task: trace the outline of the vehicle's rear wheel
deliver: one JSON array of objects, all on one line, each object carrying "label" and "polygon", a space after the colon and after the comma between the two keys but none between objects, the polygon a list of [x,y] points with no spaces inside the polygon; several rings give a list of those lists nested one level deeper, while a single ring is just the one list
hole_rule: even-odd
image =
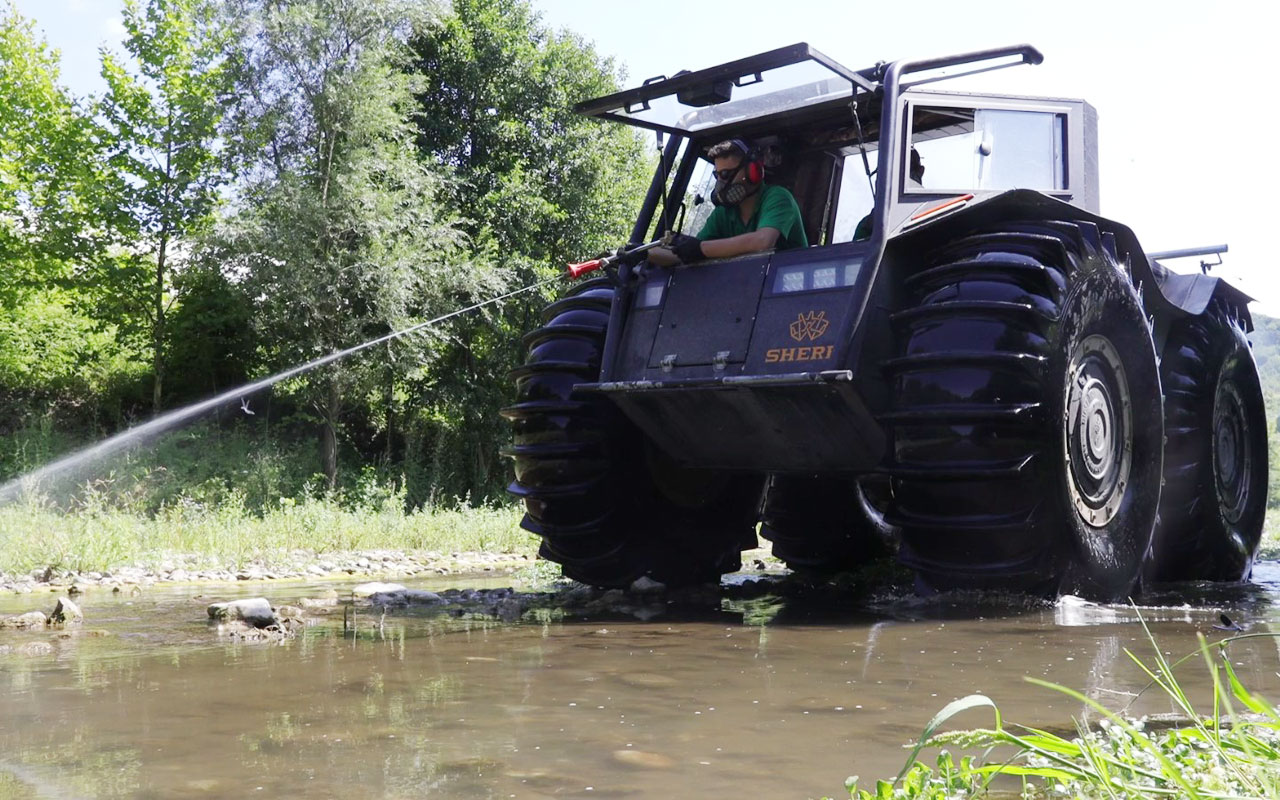
[{"label": "vehicle's rear wheel", "polygon": [[1159,380],[1153,344],[1138,294],[1094,226],[1074,223],[1029,222],[966,237],[932,253],[924,267],[905,282],[914,305],[894,315],[902,348],[887,366],[893,380],[895,404],[887,419],[893,430],[894,520],[902,526],[901,558],[931,589],[992,588],[1044,593],[1067,592],[1109,601],[1133,592],[1149,545],[1160,491],[1162,425]]},{"label": "vehicle's rear wheel", "polygon": [[889,555],[898,533],[885,522],[869,495],[868,489],[857,477],[836,477],[777,475],[770,478],[763,507],[761,535],[772,542],[772,553],[794,571],[826,575],[855,569],[869,561]]},{"label": "vehicle's rear wheel", "polygon": [[1178,320],[1170,330],[1160,367],[1165,396],[1165,486],[1146,578],[1157,581],[1200,580],[1241,581],[1249,576],[1262,532],[1268,480],[1267,419],[1256,368],[1238,312],[1218,298],[1201,315]]},{"label": "vehicle's rear wheel", "polygon": [[740,568],[740,550],[753,546],[762,479],[752,476],[713,475],[677,468],[647,443],[636,428],[603,399],[574,392],[574,385],[598,379],[613,290],[607,278],[584,282],[544,311],[542,326],[524,337],[529,354],[525,365],[513,371],[518,402],[501,412],[513,423],[513,445],[505,452],[514,459],[516,478],[508,490],[524,501],[526,513],[521,526],[543,537],[540,555],[562,565],[565,576],[597,586],[626,587],[642,575],[672,586],[719,580],[720,574]]}]

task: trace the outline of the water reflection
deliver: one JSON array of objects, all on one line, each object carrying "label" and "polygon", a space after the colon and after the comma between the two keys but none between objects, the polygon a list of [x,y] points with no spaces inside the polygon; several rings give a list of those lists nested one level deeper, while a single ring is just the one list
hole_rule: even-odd
[{"label": "water reflection", "polygon": [[[131,600],[85,595],[86,630],[69,636],[0,631],[0,714],[0,796],[110,797],[268,796],[345,797],[637,797],[750,793],[769,797],[838,794],[844,775],[891,776],[902,764],[904,749],[936,711],[955,697],[979,691],[995,699],[1007,719],[1069,732],[1082,704],[1022,681],[1027,674],[1081,690],[1108,707],[1149,715],[1173,710],[1126,654],[1151,652],[1138,612],[1171,660],[1195,651],[1197,632],[1216,641],[1232,634],[1213,629],[1222,611],[1258,634],[1276,625],[1277,571],[1264,565],[1253,587],[1171,587],[1134,608],[989,597],[890,598],[854,605],[828,595],[780,592],[711,594],[674,608],[650,601],[590,614],[543,607],[513,626],[473,612],[456,616],[423,611],[334,613],[281,645],[219,640],[203,622],[204,599],[174,589]],[[1243,680],[1264,695],[1276,696],[1277,645],[1266,637],[1233,644],[1230,655]],[[1204,700],[1203,663],[1193,658],[1177,670],[1194,697]],[[49,640],[55,651],[43,657],[18,657],[11,646],[38,637]],[[309,590],[272,587],[272,600],[289,603]],[[990,711],[975,710],[957,720],[961,725],[989,725]],[[16,613],[37,599],[0,600],[0,613]]]}]

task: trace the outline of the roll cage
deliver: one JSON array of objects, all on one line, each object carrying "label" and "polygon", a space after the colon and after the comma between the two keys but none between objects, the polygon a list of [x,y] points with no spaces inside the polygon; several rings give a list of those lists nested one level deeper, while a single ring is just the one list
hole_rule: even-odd
[{"label": "roll cage", "polygon": [[[631,237],[636,244],[677,226],[699,194],[690,184],[709,145],[728,138],[744,138],[764,147],[772,159],[766,163],[767,180],[789,187],[801,207],[808,241],[817,246],[843,241],[850,235],[855,216],[874,213],[872,247],[878,251],[888,231],[900,230],[921,203],[962,195],[977,187],[941,187],[931,190],[909,184],[906,165],[910,148],[919,142],[959,132],[973,138],[977,124],[970,113],[967,132],[953,117],[936,112],[947,107],[989,110],[993,105],[1022,110],[1037,102],[1042,112],[1070,118],[1057,158],[1071,166],[1071,185],[1037,187],[1096,212],[1097,205],[1093,110],[1081,101],[945,93],[918,89],[925,84],[1043,60],[1038,50],[1026,44],[924,60],[882,63],[860,70],[849,69],[803,42],[701,70],[651,78],[637,87],[577,104],[575,112],[655,131],[660,142],[670,136]],[[872,169],[871,161],[898,165],[896,169]],[[866,208],[851,209],[855,193]]]}]

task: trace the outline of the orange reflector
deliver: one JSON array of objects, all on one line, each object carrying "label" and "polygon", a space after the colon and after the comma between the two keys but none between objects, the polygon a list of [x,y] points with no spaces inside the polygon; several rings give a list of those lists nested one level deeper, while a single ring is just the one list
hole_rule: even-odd
[{"label": "orange reflector", "polygon": [[917,213],[910,218],[909,222],[915,222],[929,216],[933,215],[942,211],[965,203],[973,198],[974,194],[968,194],[955,197]]}]

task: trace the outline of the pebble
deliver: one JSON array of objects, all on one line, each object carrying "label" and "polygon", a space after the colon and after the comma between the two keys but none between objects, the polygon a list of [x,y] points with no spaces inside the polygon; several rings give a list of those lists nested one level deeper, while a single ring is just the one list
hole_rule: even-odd
[{"label": "pebble", "polygon": [[160,582],[234,582],[306,577],[335,577],[355,574],[386,575],[455,574],[491,572],[519,567],[536,559],[530,553],[443,553],[436,551],[412,551],[376,550],[318,554],[310,551],[296,550],[276,559],[255,561],[230,568],[202,566],[203,556],[189,555],[160,561],[154,567],[120,566],[109,570],[76,572],[43,566],[22,574],[0,574],[0,594],[25,594],[48,588],[70,595],[77,595],[98,589],[115,590],[119,587],[150,586]]}]

